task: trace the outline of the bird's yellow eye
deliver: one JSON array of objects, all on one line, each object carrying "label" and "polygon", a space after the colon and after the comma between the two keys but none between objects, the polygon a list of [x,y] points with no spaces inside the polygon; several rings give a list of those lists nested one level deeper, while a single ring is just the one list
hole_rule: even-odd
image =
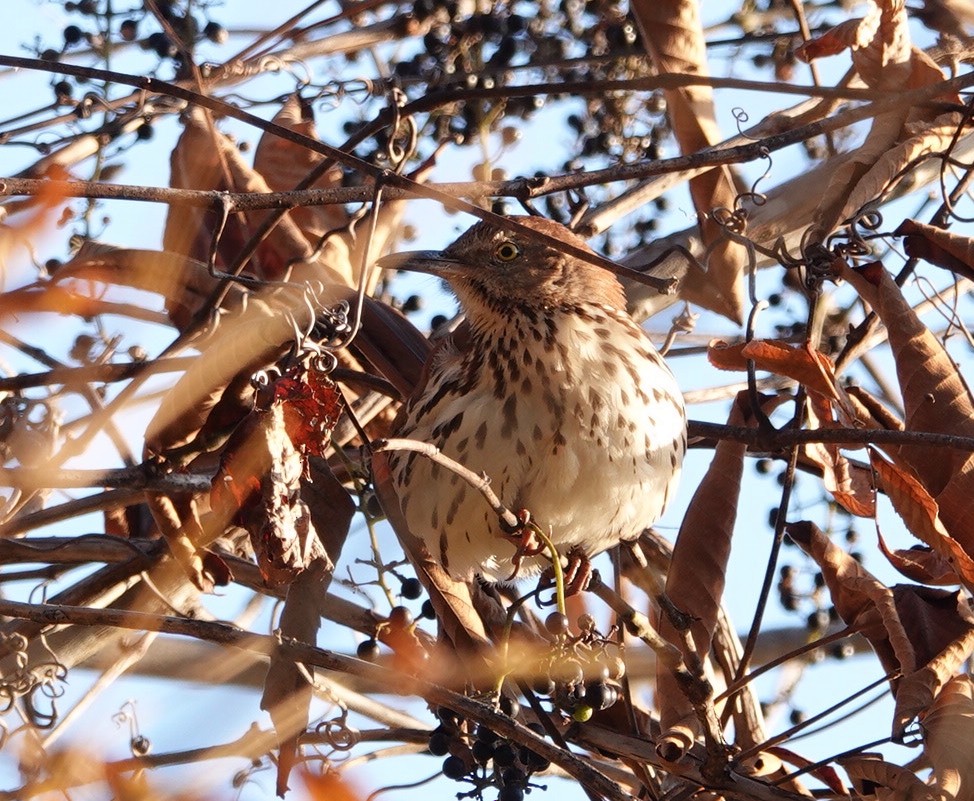
[{"label": "bird's yellow eye", "polygon": [[513,261],[515,259],[520,255],[520,249],[513,242],[505,241],[498,246],[495,251],[495,255],[500,261],[507,262]]}]

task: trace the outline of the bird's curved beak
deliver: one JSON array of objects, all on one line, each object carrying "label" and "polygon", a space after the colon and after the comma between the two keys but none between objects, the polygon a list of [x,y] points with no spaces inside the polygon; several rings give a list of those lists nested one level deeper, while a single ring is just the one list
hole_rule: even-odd
[{"label": "bird's curved beak", "polygon": [[416,271],[447,278],[463,270],[464,265],[444,252],[445,251],[410,251],[392,254],[380,258],[376,265],[382,269]]}]

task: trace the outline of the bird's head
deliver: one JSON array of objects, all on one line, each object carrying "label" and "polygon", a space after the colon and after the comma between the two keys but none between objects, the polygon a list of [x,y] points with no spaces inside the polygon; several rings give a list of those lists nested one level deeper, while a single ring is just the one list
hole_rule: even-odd
[{"label": "bird's head", "polygon": [[[624,310],[625,300],[622,288],[614,275],[525,233],[502,229],[480,221],[442,251],[418,251],[396,254],[380,259],[379,266],[384,268],[414,270],[439,276],[450,282],[467,316],[474,319],[481,313],[505,313],[520,306],[542,309],[591,304],[603,304]],[[593,252],[583,240],[564,226],[546,219],[534,217],[516,217],[517,223],[577,248]]]}]

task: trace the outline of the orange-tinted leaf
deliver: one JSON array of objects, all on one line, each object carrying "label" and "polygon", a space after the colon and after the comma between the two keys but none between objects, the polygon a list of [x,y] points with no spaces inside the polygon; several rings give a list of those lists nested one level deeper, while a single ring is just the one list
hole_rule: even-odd
[{"label": "orange-tinted leaf", "polygon": [[340,397],[336,385],[324,372],[312,367],[306,371],[295,371],[275,381],[272,390],[275,402],[283,405],[287,432],[293,444],[308,453],[319,456],[323,455],[329,436],[341,413]]},{"label": "orange-tinted leaf", "polygon": [[[906,411],[905,430],[936,432],[969,437],[974,436],[974,400],[966,383],[940,341],[919,319],[882,265],[875,263],[855,270],[840,266],[840,275],[851,282],[886,325]],[[897,460],[901,459],[910,467],[939,506],[939,516],[946,529],[962,546],[968,554],[974,553],[974,527],[969,526],[971,502],[974,497],[974,459],[970,453],[954,449],[923,446],[901,446],[897,451]]]},{"label": "orange-tinted leaf", "polygon": [[870,448],[870,461],[880,483],[898,513],[912,534],[931,547],[949,563],[957,575],[968,588],[974,587],[974,561],[966,553],[960,543],[951,537],[941,521],[937,503],[915,477],[884,459],[876,450]]},{"label": "orange-tinted leaf", "polygon": [[324,773],[316,774],[306,771],[301,771],[301,777],[307,789],[311,801],[364,801],[365,795],[350,785],[337,771],[330,770]]},{"label": "orange-tinted leaf", "polygon": [[798,768],[810,768],[810,774],[821,781],[834,793],[838,795],[848,795],[847,789],[835,769],[828,765],[821,765],[817,766],[810,760],[787,748],[780,746],[771,746],[766,751],[783,761]]},{"label": "orange-tinted leaf", "polygon": [[728,344],[720,340],[713,340],[708,347],[708,359],[717,369],[734,370],[746,370],[748,361],[753,361],[756,368],[792,378],[806,386],[809,391],[817,393],[833,402],[846,421],[855,420],[855,411],[844,390],[838,385],[831,360],[824,354],[807,345],[798,346],[779,340],[753,340],[747,343]]}]

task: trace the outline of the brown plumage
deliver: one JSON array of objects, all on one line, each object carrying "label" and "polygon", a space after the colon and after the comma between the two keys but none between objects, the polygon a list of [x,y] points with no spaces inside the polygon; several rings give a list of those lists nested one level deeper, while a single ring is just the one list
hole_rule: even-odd
[{"label": "brown plumage", "polygon": [[[622,287],[612,274],[527,236],[479,222],[443,251],[400,254],[382,260],[382,266],[428,272],[449,280],[459,300],[467,322],[432,352],[420,386],[404,406],[396,423],[396,435],[432,443],[461,464],[491,478],[493,490],[510,509],[526,509],[562,552],[588,558],[626,539],[632,539],[659,518],[678,477],[685,447],[685,412],[677,383],[646,335],[627,315]],[[447,570],[460,578],[480,573],[492,578],[509,578],[516,547],[482,497],[454,474],[414,453],[390,453],[390,468],[403,515],[412,533],[422,539]],[[518,223],[588,251],[586,243],[559,223],[524,216]],[[545,562],[539,556],[525,561],[526,570],[538,570]]]}]

